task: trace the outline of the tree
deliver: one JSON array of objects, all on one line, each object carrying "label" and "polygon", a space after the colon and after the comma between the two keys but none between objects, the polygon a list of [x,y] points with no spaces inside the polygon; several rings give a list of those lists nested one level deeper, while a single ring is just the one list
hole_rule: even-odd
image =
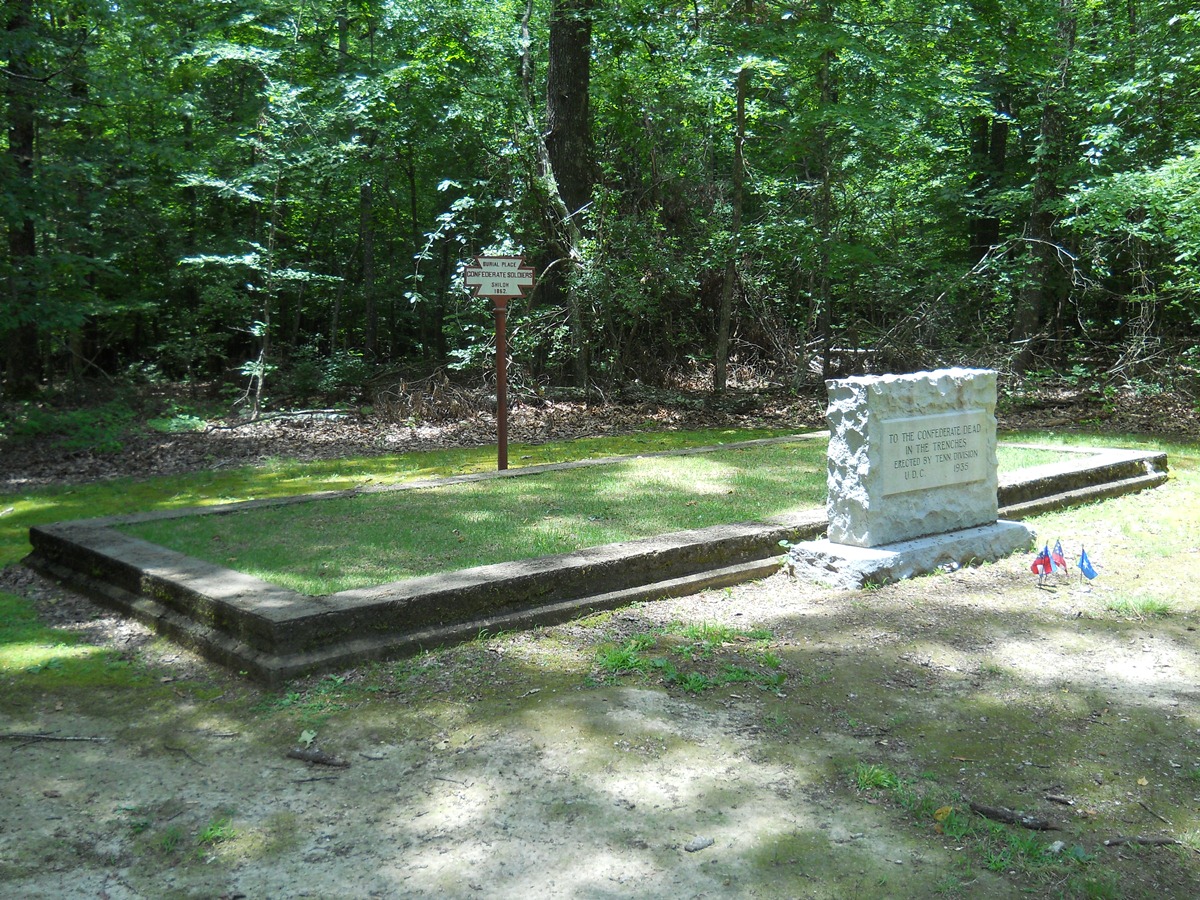
[{"label": "tree", "polygon": [[591,16],[595,0],[553,0],[550,16],[546,84],[546,109],[547,129],[545,137],[546,189],[551,208],[550,215],[562,260],[567,264],[553,276],[550,285],[565,286],[571,325],[575,380],[577,385],[587,388],[589,363],[582,304],[574,283],[574,269],[580,258],[581,233],[579,217],[590,200],[592,187],[592,149],[590,103]]},{"label": "tree", "polygon": [[1061,314],[1061,303],[1056,303],[1056,295],[1061,299],[1062,281],[1058,256],[1062,251],[1056,244],[1054,203],[1059,197],[1068,145],[1077,144],[1070,132],[1070,113],[1064,107],[1070,103],[1069,97],[1076,33],[1074,0],[1060,0],[1056,27],[1059,58],[1051,78],[1045,84],[1025,240],[1030,244],[1031,269],[1024,288],[1018,295],[1012,332],[1012,341],[1019,349],[1014,363],[1018,370],[1028,367],[1033,358],[1033,342],[1044,326],[1053,328]]},{"label": "tree", "polygon": [[4,163],[6,182],[11,185],[5,205],[8,257],[4,270],[5,291],[0,328],[6,342],[5,394],[14,399],[28,399],[35,394],[40,378],[36,320],[39,284],[35,204],[34,160],[35,116],[34,93],[40,83],[33,62],[36,45],[32,0],[6,0],[4,90],[8,121],[7,145]]},{"label": "tree", "polygon": [[5,235],[0,327],[6,395],[34,396],[42,385],[98,373],[209,380],[283,369],[271,383],[301,394],[378,369],[401,373],[448,363],[478,366],[490,352],[490,313],[456,284],[459,263],[489,246],[521,248],[548,269],[536,294],[510,310],[514,371],[541,379],[664,380],[711,369],[714,390],[727,389],[732,360],[750,361],[787,383],[867,365],[899,370],[956,361],[1032,367],[1085,352],[1126,374],[1200,344],[1200,303],[1188,187],[1200,138],[1200,19],[1184,0],[970,0],[951,2],[820,0],[793,6],[750,0],[715,6],[678,0],[649,5],[631,0],[411,0],[248,1],[239,5],[6,1],[2,48],[6,128],[0,149]]},{"label": "tree", "polygon": [[732,169],[732,212],[730,228],[730,244],[722,286],[714,358],[713,390],[717,395],[726,391],[730,333],[734,291],[737,278],[737,259],[742,238],[742,224],[745,202],[745,174],[746,104],[750,78],[750,69],[744,63],[738,70],[736,81],[734,143]]}]

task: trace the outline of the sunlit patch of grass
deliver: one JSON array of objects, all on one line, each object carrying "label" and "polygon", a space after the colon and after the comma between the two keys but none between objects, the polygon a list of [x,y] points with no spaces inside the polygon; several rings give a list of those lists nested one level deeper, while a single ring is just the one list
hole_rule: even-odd
[{"label": "sunlit patch of grass", "polygon": [[1017,471],[1021,469],[1062,462],[1066,459],[1074,459],[1078,456],[1073,454],[1069,456],[1057,450],[1047,449],[1011,448],[1000,444],[997,448],[997,474],[1005,474]]},{"label": "sunlit patch of grass", "polygon": [[702,622],[682,624],[677,625],[674,630],[687,639],[710,646],[714,646],[732,641],[736,637],[744,635],[749,636],[744,632],[733,627],[714,622],[702,621]]},{"label": "sunlit patch of grass", "polygon": [[777,690],[787,679],[780,659],[762,645],[772,639],[772,633],[765,629],[745,630],[713,622],[685,623],[676,622],[648,633],[636,634],[621,644],[605,644],[596,652],[594,681],[609,683],[621,675],[656,676],[666,685],[678,688],[688,693],[699,694],[722,685],[753,684],[764,690]]},{"label": "sunlit patch of grass", "polygon": [[1001,441],[1035,444],[1044,447],[1058,447],[1088,449],[1120,448],[1168,453],[1172,465],[1185,459],[1200,463],[1200,444],[1142,435],[1101,432],[1073,431],[1006,431],[999,435]]},{"label": "sunlit patch of grass", "polygon": [[632,672],[645,672],[649,667],[650,661],[640,653],[645,647],[637,642],[632,641],[622,646],[609,646],[601,648],[597,654],[597,666],[608,675],[615,676]]},{"label": "sunlit patch of grass", "polygon": [[127,527],[128,532],[192,556],[236,569],[306,594],[325,594],[430,574],[565,552],[674,531],[766,517],[821,505],[825,491],[825,449],[819,442],[801,441],[740,450],[723,450],[692,456],[647,458],[607,464],[602,469],[584,468],[381,494],[359,495],[283,507],[259,508],[217,516],[194,516]]},{"label": "sunlit patch of grass", "polygon": [[1136,596],[1119,596],[1109,601],[1106,605],[1107,609],[1125,617],[1139,619],[1168,617],[1172,612],[1172,606],[1168,601],[1155,597],[1135,595]]},{"label": "sunlit patch of grass", "polygon": [[62,631],[51,629],[41,625],[27,602],[10,594],[0,593],[0,673],[63,673],[70,664],[77,668],[79,663],[90,660],[102,664],[112,656],[108,651],[78,643],[74,636]]},{"label": "sunlit patch of grass", "polygon": [[[1090,586],[1101,591],[1106,603],[1110,591],[1118,600],[1107,612],[1138,619],[1193,612],[1200,608],[1192,586],[1200,575],[1200,550],[1195,531],[1195,497],[1200,488],[1200,444],[1173,443],[1119,435],[1034,435],[1030,439],[1059,445],[1110,446],[1167,451],[1171,473],[1170,481],[1152,491],[1134,494],[1034,517],[1029,523],[1041,534],[1047,535],[1051,544],[1060,537],[1066,551],[1073,589],[1082,582],[1076,564],[1081,547],[1086,548],[1099,576]],[[1154,598],[1144,609],[1139,599]]]},{"label": "sunlit patch of grass", "polygon": [[[101,695],[123,709],[131,704],[144,711],[165,700],[176,702],[179,690],[198,700],[209,699],[224,693],[225,689],[200,680],[172,684],[160,683],[146,667],[131,661],[111,647],[92,646],[72,631],[47,627],[40,622],[31,603],[23,598],[0,591],[0,710],[18,709],[34,691],[39,696],[52,695],[65,698],[78,692],[95,700]],[[98,688],[103,689],[104,694],[88,693]]]},{"label": "sunlit patch of grass", "polygon": [[861,791],[880,789],[890,790],[899,787],[900,783],[899,777],[889,769],[881,765],[864,763],[859,762],[855,767],[852,775],[856,788]]},{"label": "sunlit patch of grass", "polygon": [[[14,643],[5,642],[0,648],[0,672],[26,671],[31,673],[61,670],[68,660],[78,660],[104,653],[99,648],[59,643],[32,642]],[[59,635],[54,635],[52,639],[57,639]]]}]

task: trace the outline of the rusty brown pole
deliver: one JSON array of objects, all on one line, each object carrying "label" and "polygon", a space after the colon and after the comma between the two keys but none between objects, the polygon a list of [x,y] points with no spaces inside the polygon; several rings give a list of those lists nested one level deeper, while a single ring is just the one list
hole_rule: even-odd
[{"label": "rusty brown pole", "polygon": [[494,297],[495,307],[497,354],[496,361],[497,429],[498,457],[498,470],[503,471],[508,468],[507,447],[507,373],[506,322],[507,297]]}]

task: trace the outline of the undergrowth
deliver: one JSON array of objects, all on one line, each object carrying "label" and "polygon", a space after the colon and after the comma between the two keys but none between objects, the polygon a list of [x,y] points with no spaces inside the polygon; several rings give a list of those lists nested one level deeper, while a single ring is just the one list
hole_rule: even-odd
[{"label": "undergrowth", "polygon": [[665,684],[695,695],[719,686],[738,684],[752,684],[764,690],[777,691],[787,679],[781,660],[769,647],[774,635],[768,629],[741,629],[713,622],[677,623],[649,632],[636,634],[618,643],[607,643],[596,652],[593,680],[600,683],[612,683],[622,676],[636,675],[655,678]]},{"label": "undergrowth", "polygon": [[[1096,856],[1081,845],[1047,837],[1039,832],[990,820],[972,811],[969,801],[957,791],[944,788],[929,775],[916,778],[902,776],[884,765],[859,761],[846,775],[857,793],[872,802],[885,800],[906,814],[915,828],[944,836],[969,853],[972,862],[988,872],[1020,876],[1041,886],[1048,896],[1104,897],[1103,886],[1115,883],[1115,875],[1099,863]],[[937,893],[954,896],[969,896],[959,891],[972,882],[970,870],[964,866],[964,870],[942,884]]]}]

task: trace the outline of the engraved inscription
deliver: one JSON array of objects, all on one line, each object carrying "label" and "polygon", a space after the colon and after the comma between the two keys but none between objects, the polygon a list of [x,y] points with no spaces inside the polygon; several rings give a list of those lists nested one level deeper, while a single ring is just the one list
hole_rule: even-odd
[{"label": "engraved inscription", "polygon": [[882,479],[883,495],[887,495],[977,481],[987,477],[985,436],[988,432],[990,416],[984,410],[975,409],[937,415],[884,420],[881,425],[883,475]]}]

